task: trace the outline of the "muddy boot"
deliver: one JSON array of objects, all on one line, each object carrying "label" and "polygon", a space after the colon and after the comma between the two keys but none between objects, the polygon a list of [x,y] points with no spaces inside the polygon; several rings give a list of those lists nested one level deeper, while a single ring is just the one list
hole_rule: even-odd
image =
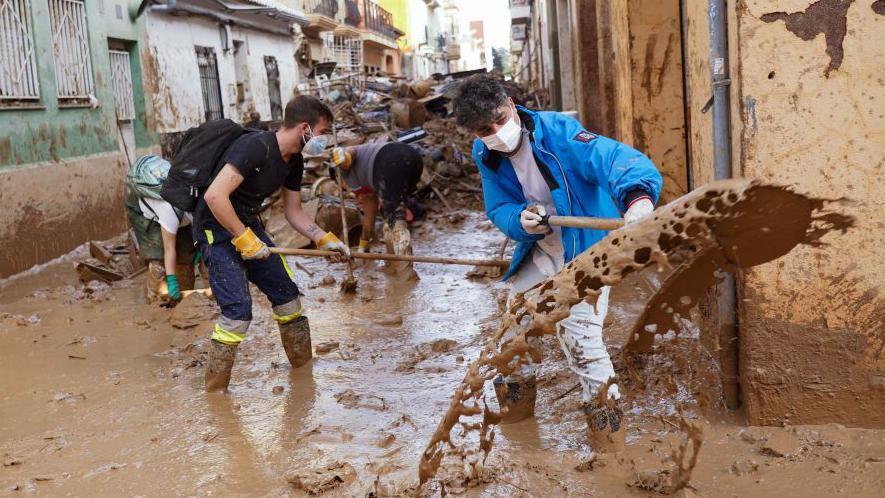
[{"label": "muddy boot", "polygon": [[148,303],[152,303],[158,301],[161,295],[168,293],[167,286],[165,279],[166,274],[162,262],[154,260],[148,261],[148,268],[146,274],[146,295]]},{"label": "muddy boot", "polygon": [[230,382],[231,374],[232,369],[236,355],[237,346],[220,343],[214,340],[210,340],[207,365],[206,364],[205,387],[207,392],[222,392],[226,391]]},{"label": "muddy boot", "polygon": [[498,375],[493,381],[496,395],[503,414],[500,424],[512,424],[534,416],[535,405],[537,392],[536,381],[536,375],[517,375],[505,377]]},{"label": "muddy boot", "polygon": [[584,405],[583,409],[587,417],[589,437],[590,442],[594,451],[600,453],[606,453],[622,451],[625,445],[625,438],[622,423],[623,413],[617,400],[608,399],[601,403],[597,401]]},{"label": "muddy boot", "polygon": [[312,357],[312,349],[309,324],[307,316],[301,316],[287,323],[279,325],[281,340],[287,357],[292,367],[297,368],[309,362]]}]

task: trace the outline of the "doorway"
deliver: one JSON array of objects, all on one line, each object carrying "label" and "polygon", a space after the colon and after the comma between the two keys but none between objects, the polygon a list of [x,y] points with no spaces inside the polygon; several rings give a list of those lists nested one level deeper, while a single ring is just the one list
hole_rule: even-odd
[{"label": "doorway", "polygon": [[136,146],[134,124],[136,118],[132,79],[130,54],[125,45],[119,42],[109,41],[109,53],[111,80],[111,84],[113,91],[118,140],[120,148],[124,153],[130,166],[136,159]]},{"label": "doorway", "polygon": [[271,56],[264,56],[264,62],[267,74],[268,90],[268,94],[272,120],[281,120],[283,116],[283,112],[280,85],[280,77],[279,70],[276,58]]}]

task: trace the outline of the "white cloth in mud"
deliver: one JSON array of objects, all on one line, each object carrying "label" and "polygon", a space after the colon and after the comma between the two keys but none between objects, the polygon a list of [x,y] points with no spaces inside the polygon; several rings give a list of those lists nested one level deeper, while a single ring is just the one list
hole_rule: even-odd
[{"label": "white cloth in mud", "polygon": [[[528,131],[524,129],[520,147],[509,156],[510,160],[523,191],[524,196],[529,203],[543,205],[547,214],[552,216],[557,214],[550,189],[540,171],[533,154]],[[564,254],[561,227],[552,227],[552,232],[536,243],[541,250],[532,252],[532,260],[536,266],[549,275],[556,273],[564,265]]]},{"label": "white cloth in mud", "polygon": [[[557,323],[557,336],[567,359],[570,368],[578,375],[582,390],[582,399],[586,404],[593,400],[603,385],[615,376],[614,368],[602,337],[603,323],[607,313],[610,288],[607,286],[602,288],[595,307],[583,301],[571,307],[569,316]],[[534,286],[560,270],[561,266],[551,273],[545,273],[535,264],[533,259],[523,263],[518,272],[511,278],[510,298]],[[607,392],[609,398],[620,399],[619,386],[612,383]],[[522,376],[532,375],[535,369],[531,366],[526,366],[521,371]],[[541,252],[537,247],[533,251]]]}]

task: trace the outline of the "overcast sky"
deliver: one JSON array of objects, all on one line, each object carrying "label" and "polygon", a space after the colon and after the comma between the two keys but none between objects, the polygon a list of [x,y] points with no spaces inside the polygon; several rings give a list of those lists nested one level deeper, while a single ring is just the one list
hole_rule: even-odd
[{"label": "overcast sky", "polygon": [[486,45],[490,47],[510,47],[510,16],[508,0],[459,0],[458,6],[461,16],[468,20],[483,20]]}]

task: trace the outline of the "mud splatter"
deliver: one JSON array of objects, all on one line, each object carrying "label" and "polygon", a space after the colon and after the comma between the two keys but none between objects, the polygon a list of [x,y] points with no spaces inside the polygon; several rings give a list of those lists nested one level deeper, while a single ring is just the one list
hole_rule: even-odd
[{"label": "mud splatter", "polygon": [[[540,352],[529,345],[528,338],[553,334],[557,323],[568,315],[571,306],[583,300],[593,304],[604,286],[615,286],[631,273],[653,266],[663,271],[675,270],[647,306],[625,349],[637,349],[656,333],[679,332],[678,324],[699,301],[704,291],[721,277],[723,271],[733,272],[770,261],[785,254],[799,243],[817,245],[824,233],[835,230],[846,230],[853,225],[853,219],[832,211],[830,202],[803,196],[782,187],[765,185],[757,181],[735,179],[711,183],[664,206],[647,219],[611,233],[604,239],[569,263],[561,272],[515,298],[497,331],[469,369],[419,462],[419,479],[422,484],[433,478],[445,455],[460,458],[477,475],[481,473],[481,465],[491,450],[495,435],[493,426],[500,422],[502,415],[486,402],[485,384],[499,374],[508,375],[529,357],[540,362]],[[457,441],[452,441],[451,431],[457,424],[463,429]],[[478,438],[478,448],[470,448],[474,438]]]},{"label": "mud splatter", "polygon": [[826,52],[831,59],[824,73],[828,78],[830,73],[840,67],[844,56],[843,41],[847,31],[847,11],[854,0],[819,0],[808,7],[805,11],[789,13],[783,12],[773,12],[762,15],[761,20],[767,23],[783,20],[788,30],[804,41],[812,40],[820,34],[825,34]]},{"label": "mud splatter", "polygon": [[871,8],[876,14],[881,15],[885,15],[885,0],[876,0],[871,6]]}]

